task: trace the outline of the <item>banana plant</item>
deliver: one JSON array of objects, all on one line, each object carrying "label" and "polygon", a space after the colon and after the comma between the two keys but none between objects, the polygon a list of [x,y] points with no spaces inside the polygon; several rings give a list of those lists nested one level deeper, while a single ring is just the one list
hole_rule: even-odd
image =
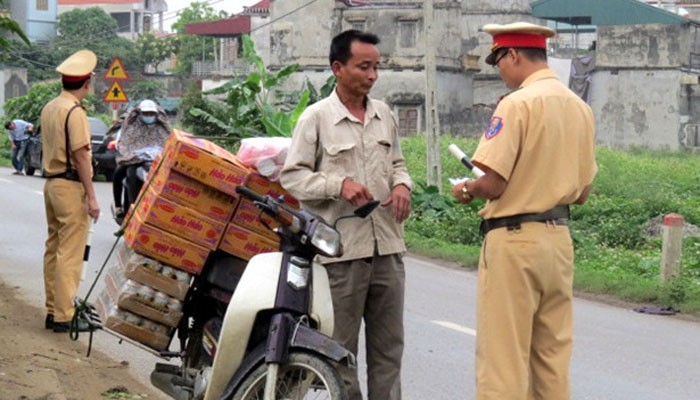
[{"label": "banana plant", "polygon": [[277,71],[270,71],[256,51],[252,39],[245,34],[242,38],[242,57],[251,67],[248,75],[236,77],[218,88],[207,91],[203,94],[214,96],[223,97],[223,103],[210,100],[203,101],[200,107],[189,108],[189,114],[197,119],[198,123],[206,125],[208,131],[216,131],[219,135],[240,138],[255,136],[290,136],[297,120],[309,103],[310,93],[308,89],[301,90],[295,104],[280,104],[275,102],[283,84],[299,68],[297,64],[286,66]]}]

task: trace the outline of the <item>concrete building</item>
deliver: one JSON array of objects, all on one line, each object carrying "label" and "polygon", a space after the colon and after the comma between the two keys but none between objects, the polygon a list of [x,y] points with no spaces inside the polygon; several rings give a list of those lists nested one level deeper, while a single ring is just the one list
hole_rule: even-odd
[{"label": "concrete building", "polygon": [[99,7],[114,18],[117,22],[119,35],[131,40],[136,40],[139,34],[146,32],[162,32],[164,24],[163,21],[163,14],[168,10],[166,0],[58,0],[58,14],[80,8]]},{"label": "concrete building", "polygon": [[592,78],[590,102],[597,119],[598,143],[616,147],[626,147],[633,146],[675,150],[681,148],[691,148],[700,150],[700,88],[698,77],[700,70],[700,45],[698,37],[700,27],[696,24],[674,25],[631,25],[599,27],[596,67]]},{"label": "concrete building", "polygon": [[434,1],[434,36],[432,42],[427,43],[425,32],[423,2],[407,0],[377,2],[349,0],[308,3],[302,0],[272,1],[271,7],[270,64],[273,69],[293,63],[299,64],[301,71],[288,81],[289,89],[300,88],[306,78],[319,88],[331,74],[328,58],[330,39],[341,31],[353,28],[377,33],[381,40],[379,47],[382,56],[378,82],[370,95],[389,103],[399,121],[400,134],[411,135],[425,130],[425,103],[426,83],[425,58],[426,46],[434,46],[436,50],[437,80],[437,107],[439,114],[441,131],[454,134],[463,134],[466,117],[465,110],[472,106],[473,76],[463,61],[462,36],[462,3],[452,0]]},{"label": "concrete building", "polygon": [[31,42],[47,43],[51,41],[56,35],[57,0],[38,0],[34,1],[20,0],[11,0],[6,2],[4,12],[9,14],[12,19],[16,21],[27,36]]}]

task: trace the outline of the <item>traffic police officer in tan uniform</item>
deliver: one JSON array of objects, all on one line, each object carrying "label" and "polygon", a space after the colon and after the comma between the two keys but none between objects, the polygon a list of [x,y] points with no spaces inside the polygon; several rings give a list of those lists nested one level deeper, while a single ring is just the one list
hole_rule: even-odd
[{"label": "traffic police officer in tan uniform", "polygon": [[[67,332],[75,310],[73,300],[78,290],[88,230],[89,219],[97,221],[100,211],[92,181],[93,174],[89,127],[85,110],[81,106],[81,102],[88,93],[97,59],[94,53],[88,50],[81,50],[72,55],[55,69],[62,75],[63,90],[60,95],[45,105],[41,113],[42,149],[43,154],[42,165],[45,177],[44,196],[48,230],[44,259],[44,277],[47,313],[45,327],[56,332]],[[83,331],[89,328],[82,320],[78,328]]]},{"label": "traffic police officer in tan uniform", "polygon": [[562,400],[570,398],[569,367],[572,348],[572,304],[573,246],[567,224],[570,204],[583,204],[587,199],[596,172],[594,120],[590,107],[560,82],[546,62],[546,39],[556,34],[549,28],[527,23],[515,23],[507,25],[486,24],[482,29],[493,37],[493,49],[485,62],[497,68],[502,79],[513,91],[500,101],[473,157],[473,162],[486,172],[483,177],[454,185],[452,194],[459,202],[468,203],[474,198],[487,199],[486,205],[480,212],[484,237],[479,266],[476,363],[477,385],[477,400]]}]

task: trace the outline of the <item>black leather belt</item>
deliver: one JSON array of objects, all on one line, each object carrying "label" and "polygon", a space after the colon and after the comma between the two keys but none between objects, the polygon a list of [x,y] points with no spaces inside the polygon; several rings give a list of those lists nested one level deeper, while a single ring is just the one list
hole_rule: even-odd
[{"label": "black leather belt", "polygon": [[72,170],[63,173],[49,176],[43,176],[47,179],[51,179],[58,178],[65,179],[73,181],[80,182],[80,178],[78,173],[76,170]]},{"label": "black leather belt", "polygon": [[490,230],[506,227],[510,230],[519,229],[521,223],[528,222],[533,222],[550,223],[556,225],[568,225],[569,213],[569,205],[558,205],[551,209],[541,213],[534,213],[520,214],[507,217],[503,217],[483,220],[480,226],[480,233],[485,236]]}]

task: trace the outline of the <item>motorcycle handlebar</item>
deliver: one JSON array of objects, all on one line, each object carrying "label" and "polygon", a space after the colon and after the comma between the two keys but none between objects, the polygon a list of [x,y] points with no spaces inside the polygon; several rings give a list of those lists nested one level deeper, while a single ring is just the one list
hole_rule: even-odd
[{"label": "motorcycle handlebar", "polygon": [[259,202],[265,203],[265,197],[255,192],[249,188],[245,186],[237,186],[235,190],[238,194],[242,195],[254,201]]},{"label": "motorcycle handlebar", "polygon": [[248,198],[258,204],[258,205],[264,212],[272,217],[284,226],[290,226],[295,224],[295,221],[302,219],[297,213],[288,207],[269,196],[263,196],[244,186],[237,186],[235,190],[239,194]]}]

